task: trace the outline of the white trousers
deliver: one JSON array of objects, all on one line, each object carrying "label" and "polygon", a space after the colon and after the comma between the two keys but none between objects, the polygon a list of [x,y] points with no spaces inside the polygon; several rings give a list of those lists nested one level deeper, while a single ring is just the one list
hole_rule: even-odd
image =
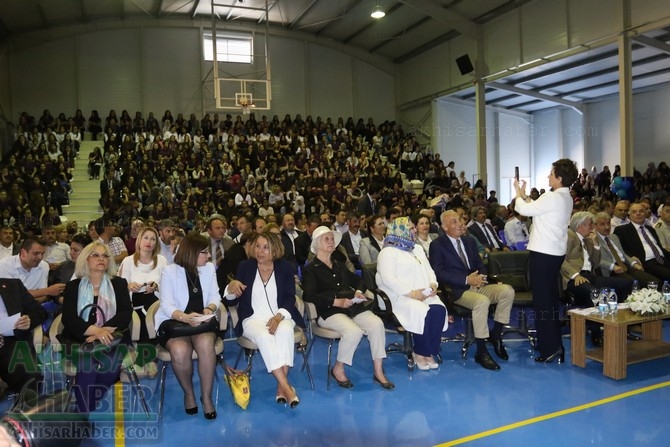
[{"label": "white trousers", "polygon": [[373,360],[386,358],[385,343],[385,330],[384,325],[381,319],[370,311],[365,311],[352,318],[344,314],[336,314],[329,317],[325,320],[318,318],[318,324],[322,327],[336,331],[340,333],[341,337],[338,348],[337,360],[351,366],[354,354],[359,343],[363,335],[367,335]]},{"label": "white trousers", "polygon": [[274,335],[269,333],[266,320],[250,317],[243,321],[243,335],[249,339],[257,345],[264,362],[269,373],[276,369],[286,365],[292,368],[294,359],[294,332],[295,322],[290,319],[285,319],[280,322]]}]

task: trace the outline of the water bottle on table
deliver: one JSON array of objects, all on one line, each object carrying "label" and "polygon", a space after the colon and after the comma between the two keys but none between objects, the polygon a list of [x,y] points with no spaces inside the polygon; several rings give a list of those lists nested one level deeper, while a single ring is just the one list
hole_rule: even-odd
[{"label": "water bottle on table", "polygon": [[640,290],[639,282],[638,280],[634,280],[632,285],[632,289],[631,291],[632,293],[636,292]]},{"label": "water bottle on table", "polygon": [[662,288],[662,293],[666,303],[670,303],[670,284],[667,280],[665,281],[664,282]]},{"label": "water bottle on table", "polygon": [[609,310],[608,299],[608,289],[601,289],[600,294],[600,300],[598,306],[599,313],[601,317],[603,317],[607,315]]},{"label": "water bottle on table", "polygon": [[615,289],[614,290],[613,288],[609,290],[608,299],[609,314],[613,316],[616,316],[618,309],[618,298]]}]

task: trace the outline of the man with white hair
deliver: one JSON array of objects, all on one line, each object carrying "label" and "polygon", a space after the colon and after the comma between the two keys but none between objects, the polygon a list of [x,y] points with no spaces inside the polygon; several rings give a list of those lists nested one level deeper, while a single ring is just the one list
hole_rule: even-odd
[{"label": "man with white hair", "polygon": [[654,227],[659,237],[661,244],[663,248],[670,251],[670,203],[659,206],[658,213],[659,218]]}]

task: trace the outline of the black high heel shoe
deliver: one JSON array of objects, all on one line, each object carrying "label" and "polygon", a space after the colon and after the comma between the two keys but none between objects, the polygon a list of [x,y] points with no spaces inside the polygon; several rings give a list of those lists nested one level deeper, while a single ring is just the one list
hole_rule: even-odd
[{"label": "black high heel shoe", "polygon": [[185,413],[188,415],[194,415],[198,413],[198,408],[196,405],[195,407],[189,408],[185,408]]},{"label": "black high heel shoe", "polygon": [[298,398],[296,391],[295,393],[295,388],[291,387],[295,395],[295,397],[291,400],[289,405],[291,409],[294,409],[299,405],[300,401],[299,396]]},{"label": "black high heel shoe", "polygon": [[564,348],[563,346],[559,347],[561,348],[549,356],[545,357],[541,356],[535,358],[535,362],[549,363],[553,362],[554,359],[557,359],[557,363],[560,364],[564,362]]},{"label": "black high heel shoe", "polygon": [[200,400],[203,405],[203,411],[205,419],[209,420],[213,420],[216,419],[217,415],[217,414],[216,410],[209,412],[204,411],[204,403],[201,396]]}]

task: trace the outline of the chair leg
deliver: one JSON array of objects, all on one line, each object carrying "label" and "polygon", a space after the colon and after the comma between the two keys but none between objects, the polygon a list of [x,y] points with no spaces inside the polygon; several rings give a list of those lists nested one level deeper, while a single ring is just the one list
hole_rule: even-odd
[{"label": "chair leg", "polygon": [[314,380],[311,371],[311,369],[309,365],[308,356],[309,349],[300,342],[298,350],[302,355],[303,359],[303,363],[301,371],[306,369],[311,389],[314,390],[315,388]]},{"label": "chair leg", "polygon": [[133,365],[131,364],[126,368],[130,378],[132,387],[135,390],[138,397],[148,419],[150,416],[150,411],[143,391],[136,372]]},{"label": "chair leg", "polygon": [[331,370],[331,357],[332,351],[333,341],[331,338],[329,341],[327,355],[327,390],[331,389],[330,388],[331,378],[330,368]]},{"label": "chair leg", "polygon": [[159,383],[160,387],[159,404],[158,416],[159,420],[162,420],[164,403],[165,389],[167,369],[167,362],[162,362],[161,375]]},{"label": "chair leg", "polygon": [[475,339],[474,334],[473,324],[471,318],[466,318],[466,338],[462,348],[462,351],[461,355],[464,361],[467,357],[468,351],[470,346],[471,346]]}]

